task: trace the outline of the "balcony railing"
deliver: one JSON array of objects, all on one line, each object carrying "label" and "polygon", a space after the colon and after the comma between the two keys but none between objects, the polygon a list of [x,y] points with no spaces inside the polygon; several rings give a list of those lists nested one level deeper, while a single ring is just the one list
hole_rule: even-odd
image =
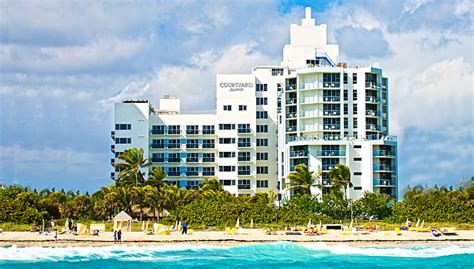
[{"label": "balcony railing", "polygon": [[366,115],[369,116],[375,116],[373,117],[377,116],[377,117],[381,116],[381,112],[380,111],[372,110],[366,110]]},{"label": "balcony railing", "polygon": [[321,151],[317,151],[316,154],[319,157],[324,157],[341,156],[345,156],[345,151],[337,150],[323,150]]},{"label": "balcony railing", "polygon": [[175,130],[171,129],[169,130],[168,131],[168,135],[179,135],[181,134],[181,130]]},{"label": "balcony railing", "polygon": [[165,134],[165,130],[163,129],[152,129],[151,132],[151,134]]},{"label": "balcony railing", "polygon": [[297,113],[295,112],[288,112],[290,113],[286,113],[286,118],[296,118],[297,117]]},{"label": "balcony railing", "polygon": [[207,149],[211,148],[215,148],[215,144],[213,143],[214,144],[204,143],[202,144],[203,148],[207,148]]},{"label": "balcony railing", "polygon": [[340,110],[324,110],[323,112],[323,116],[340,116]]},{"label": "balcony railing", "polygon": [[177,149],[181,148],[181,144],[175,143],[171,143],[169,144],[168,145],[168,149]]},{"label": "balcony railing", "polygon": [[240,128],[242,129],[238,129],[238,134],[249,134],[251,133],[251,129],[249,128]]},{"label": "balcony railing", "polygon": [[297,128],[296,126],[288,126],[290,127],[286,127],[286,132],[296,132]]},{"label": "balcony railing", "polygon": [[323,98],[319,96],[315,96],[313,97],[304,97],[300,98],[300,103],[303,104],[319,103],[323,102]]},{"label": "balcony railing", "polygon": [[373,185],[376,186],[395,186],[395,185],[394,181],[390,180],[378,180],[374,179],[373,181]]},{"label": "balcony railing", "polygon": [[114,153],[115,153],[115,145],[111,145],[111,152]]},{"label": "balcony railing", "polygon": [[374,150],[373,155],[373,156],[378,157],[395,157],[395,153],[390,151],[382,150]]},{"label": "balcony railing", "polygon": [[334,135],[324,134],[323,136],[323,140],[340,140],[341,138],[341,136],[339,135]]},{"label": "balcony railing", "polygon": [[165,144],[163,143],[152,143],[151,146],[153,148],[165,148]]},{"label": "balcony railing", "polygon": [[181,172],[177,171],[171,171],[167,172],[167,175],[171,177],[177,177],[181,176]]},{"label": "balcony railing", "polygon": [[204,129],[202,132],[202,133],[207,135],[208,134],[215,134],[215,130],[211,129],[213,130],[206,129],[208,130]]},{"label": "balcony railing", "polygon": [[323,84],[323,88],[340,88],[340,82],[326,82],[324,83]]},{"label": "balcony railing", "polygon": [[367,81],[365,84],[366,88],[380,88],[380,84],[375,82]]},{"label": "balcony railing", "polygon": [[245,156],[247,157],[238,157],[238,161],[241,162],[250,162],[251,160],[250,156]]},{"label": "balcony railing", "polygon": [[165,162],[165,158],[152,157],[151,160],[152,162],[161,163]]},{"label": "balcony railing", "polygon": [[249,184],[238,184],[238,189],[251,189],[251,185]]},{"label": "balcony railing", "polygon": [[290,157],[306,157],[308,156],[308,152],[303,150],[298,150],[300,151],[290,151]]},{"label": "balcony railing", "polygon": [[115,139],[115,131],[111,131],[111,137],[114,141]]},{"label": "balcony railing", "polygon": [[296,104],[297,103],[297,99],[295,98],[291,98],[286,100],[286,104]]},{"label": "balcony railing", "polygon": [[300,112],[300,117],[319,117],[323,115],[323,113],[319,110],[315,111],[304,111]]},{"label": "balcony railing", "polygon": [[395,166],[391,165],[374,165],[373,169],[375,170],[373,171],[382,171],[391,172],[395,171]]},{"label": "balcony railing", "polygon": [[115,158],[111,158],[111,165],[114,165],[115,163]]},{"label": "balcony railing", "polygon": [[199,144],[194,143],[192,144],[186,144],[186,148],[189,149],[198,149],[199,148]]},{"label": "balcony railing", "polygon": [[198,135],[199,134],[199,130],[186,130],[186,134],[189,135]]},{"label": "balcony railing", "polygon": [[368,130],[381,131],[381,126],[376,124],[366,124],[366,129]]},{"label": "balcony railing", "polygon": [[251,147],[251,143],[245,143],[247,142],[244,143],[240,142],[239,144],[238,142],[238,147],[241,148],[247,148]]},{"label": "balcony railing", "polygon": [[213,171],[209,172],[208,170],[207,172],[203,171],[202,174],[204,176],[215,176],[215,172]]},{"label": "balcony railing", "polygon": [[181,158],[168,158],[168,162],[171,163],[180,163],[181,162]]},{"label": "balcony railing", "polygon": [[199,158],[197,157],[187,157],[186,160],[187,163],[197,163],[199,162]]},{"label": "balcony railing", "polygon": [[297,85],[295,84],[290,84],[285,86],[286,91],[295,91],[297,89]]},{"label": "balcony railing", "polygon": [[211,157],[213,158],[203,157],[202,160],[202,162],[206,163],[210,163],[215,162],[215,158]]},{"label": "balcony railing", "polygon": [[199,172],[197,171],[187,171],[186,174],[187,177],[199,176]]},{"label": "balcony railing", "polygon": [[323,124],[323,129],[326,130],[339,130],[340,128],[340,124]]},{"label": "balcony railing", "polygon": [[324,96],[323,98],[323,102],[339,102],[340,100],[340,96]]},{"label": "balcony railing", "polygon": [[324,171],[328,171],[334,168],[336,166],[334,165],[322,165],[322,170]]},{"label": "balcony railing", "polygon": [[251,171],[249,170],[245,170],[241,171],[238,171],[238,175],[241,176],[247,176],[251,175]]},{"label": "balcony railing", "polygon": [[369,102],[379,102],[380,100],[380,98],[375,96],[366,96],[366,101]]}]

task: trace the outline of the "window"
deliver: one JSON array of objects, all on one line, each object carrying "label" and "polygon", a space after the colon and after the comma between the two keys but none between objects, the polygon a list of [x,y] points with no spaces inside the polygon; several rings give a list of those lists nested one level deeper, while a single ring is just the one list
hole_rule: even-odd
[{"label": "window", "polygon": [[354,161],[362,161],[362,158],[358,157],[356,157],[355,156]]},{"label": "window", "polygon": [[266,166],[257,166],[257,174],[268,174],[268,167]]},{"label": "window", "polygon": [[219,152],[219,158],[234,158],[236,156],[235,153],[236,152]]},{"label": "window", "polygon": [[353,80],[353,84],[357,84],[357,73],[353,73],[352,80]]},{"label": "window", "polygon": [[243,133],[251,133],[250,124],[238,124],[238,133],[242,134]]},{"label": "window", "polygon": [[268,146],[268,139],[256,139],[256,143],[257,147],[266,146]]},{"label": "window", "polygon": [[344,129],[348,129],[348,118],[344,118]]},{"label": "window", "polygon": [[210,162],[214,162],[215,160],[215,154],[213,153],[203,153],[203,156],[202,161],[206,163]]},{"label": "window", "polygon": [[323,73],[323,87],[326,88],[336,87],[340,87],[340,74],[338,73]]},{"label": "window", "polygon": [[362,187],[358,186],[353,188],[355,189],[353,190],[362,190]]},{"label": "window", "polygon": [[235,144],[235,138],[219,138],[219,144]]},{"label": "window", "polygon": [[358,128],[358,120],[359,119],[355,118],[353,120],[353,128]]},{"label": "window", "polygon": [[257,97],[256,100],[256,105],[267,105],[268,103],[268,98],[266,97]]},{"label": "window", "polygon": [[168,134],[178,134],[182,133],[180,131],[180,126],[178,125],[172,125],[168,126]]},{"label": "window", "polygon": [[363,147],[360,145],[354,145],[354,148],[360,149]]},{"label": "window", "polygon": [[214,139],[203,139],[203,148],[213,148],[215,147],[215,143]]},{"label": "window", "polygon": [[234,186],[235,184],[235,180],[219,180],[222,185],[225,186]]},{"label": "window", "polygon": [[274,68],[276,69],[272,69],[272,76],[283,76],[283,69],[279,68]]},{"label": "window", "polygon": [[165,125],[153,125],[152,128],[152,134],[165,134]]},{"label": "window", "polygon": [[343,107],[344,115],[348,115],[348,104],[344,104]]},{"label": "window", "polygon": [[257,188],[268,188],[268,180],[257,180],[256,182]]},{"label": "window", "polygon": [[219,166],[219,171],[222,172],[235,172],[235,166]]},{"label": "window", "polygon": [[348,90],[346,89],[344,89],[343,94],[344,101],[348,101]]},{"label": "window", "polygon": [[184,168],[186,169],[186,176],[199,176],[199,174],[198,167],[188,167]]},{"label": "window", "polygon": [[251,180],[238,180],[238,189],[249,189],[251,188],[250,181]]},{"label": "window", "polygon": [[186,159],[186,163],[187,162],[195,163],[200,161],[199,160],[198,153],[187,153]]},{"label": "window", "polygon": [[181,161],[180,153],[169,153],[168,156],[168,162],[173,163],[180,163]]},{"label": "window", "polygon": [[205,176],[214,176],[215,174],[215,168],[213,167],[203,167],[202,175]]},{"label": "window", "polygon": [[219,124],[219,129],[222,130],[235,130],[235,124]]},{"label": "window", "polygon": [[238,138],[238,147],[251,147],[250,138]]},{"label": "window", "polygon": [[361,176],[362,174],[362,172],[354,172],[354,175],[357,176]]},{"label": "window", "polygon": [[357,104],[353,104],[353,114],[356,115],[357,115]]},{"label": "window", "polygon": [[239,152],[238,155],[238,161],[250,161],[251,157],[250,156],[250,152]]},{"label": "window", "polygon": [[239,111],[247,111],[247,105],[239,105]]},{"label": "window", "polygon": [[268,117],[268,112],[266,111],[257,111],[256,114],[256,118],[259,119],[267,119]]},{"label": "window", "polygon": [[238,175],[249,175],[251,174],[250,167],[251,166],[239,166],[238,169]]},{"label": "window", "polygon": [[131,130],[131,124],[115,124],[115,130]]},{"label": "window", "polygon": [[256,84],[256,91],[259,92],[266,92],[267,90],[267,84]]},{"label": "window", "polygon": [[232,106],[230,105],[224,105],[223,108],[224,111],[231,111],[232,110]]},{"label": "window", "polygon": [[199,125],[187,125],[186,128],[186,134],[197,134],[199,133],[198,126]]},{"label": "window", "polygon": [[268,131],[268,125],[259,125],[255,126],[257,127],[257,133],[267,133]]},{"label": "window", "polygon": [[151,145],[152,148],[165,148],[165,139],[153,139]]},{"label": "window", "polygon": [[155,162],[164,162],[165,160],[165,154],[163,153],[153,153],[152,156],[152,160],[150,161]]},{"label": "window", "polygon": [[179,176],[181,175],[180,171],[180,167],[168,167],[168,170],[167,175],[170,176]]},{"label": "window", "polygon": [[343,84],[348,84],[348,74],[347,73],[343,73]]},{"label": "window", "polygon": [[131,144],[131,138],[116,138],[115,141],[116,144]]},{"label": "window", "polygon": [[203,134],[213,134],[215,133],[214,126],[212,125],[204,125],[203,128]]},{"label": "window", "polygon": [[199,143],[198,139],[188,139],[186,142],[186,148],[196,149],[199,148]]},{"label": "window", "polygon": [[265,153],[261,152],[257,152],[256,155],[256,159],[259,160],[268,160],[268,153],[264,152]]}]

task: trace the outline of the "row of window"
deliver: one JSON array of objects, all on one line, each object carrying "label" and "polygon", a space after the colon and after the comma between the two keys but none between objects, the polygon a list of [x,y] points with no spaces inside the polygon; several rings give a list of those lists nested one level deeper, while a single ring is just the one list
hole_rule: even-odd
[{"label": "row of window", "polygon": [[[237,171],[239,176],[240,175],[250,175],[251,173],[251,166],[238,166]],[[236,166],[219,166],[219,172],[235,172],[236,170]],[[266,166],[257,166],[257,174],[268,174],[268,167]]]},{"label": "row of window", "polygon": [[199,148],[200,145],[202,145],[202,148],[214,148],[215,146],[215,140],[213,139],[202,139],[202,143],[200,143],[200,139],[153,139],[151,145],[152,148],[180,148],[181,144],[185,144],[187,148]]},{"label": "row of window", "polygon": [[[168,135],[169,134],[181,134],[181,126],[179,125],[153,125],[151,130],[152,134],[165,134],[167,130]],[[186,133],[189,134],[198,134],[199,132],[199,125],[186,125]],[[202,133],[205,134],[213,134],[215,133],[215,129],[214,125],[203,125],[202,128]]]},{"label": "row of window", "polygon": [[118,144],[131,144],[131,138],[115,138],[115,143]]},{"label": "row of window", "polygon": [[167,176],[173,177],[185,175],[188,176],[215,176],[215,168],[213,167],[162,167],[163,169],[167,174]]},{"label": "row of window", "polygon": [[[344,84],[348,84],[348,75],[347,73],[343,73],[343,82]],[[352,76],[352,80],[353,84],[357,84],[357,73],[353,73]]]},{"label": "row of window", "polygon": [[115,124],[115,130],[131,130],[131,124]]},{"label": "row of window", "polygon": [[[251,142],[250,138],[238,138],[238,146],[241,147],[251,147]],[[235,138],[219,138],[219,144],[235,144],[236,140]],[[258,138],[256,140],[256,145],[259,146],[268,146],[268,139],[264,139]]]},{"label": "row of window", "polygon": [[[238,184],[238,188],[241,189],[250,189],[251,187],[251,180],[239,180],[226,179],[222,180],[219,180],[222,185],[225,186],[235,186],[237,181]],[[256,180],[256,187],[259,188],[268,188],[268,180]]]}]

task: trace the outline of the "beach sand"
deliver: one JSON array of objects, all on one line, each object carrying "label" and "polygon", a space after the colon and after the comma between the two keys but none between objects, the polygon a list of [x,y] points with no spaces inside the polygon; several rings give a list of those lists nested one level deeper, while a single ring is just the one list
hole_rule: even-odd
[{"label": "beach sand", "polygon": [[[474,231],[457,231],[458,236],[447,236],[435,237],[430,233],[425,233],[410,231],[402,232],[402,235],[397,235],[392,231],[380,231],[365,235],[355,234],[348,233],[344,234],[339,231],[331,231],[327,234],[318,236],[300,235],[285,235],[277,231],[278,235],[265,235],[261,229],[243,229],[240,234],[234,235],[227,235],[219,231],[197,231],[189,235],[183,235],[179,232],[172,232],[171,235],[147,235],[142,232],[124,232],[122,238],[122,245],[152,245],[175,244],[194,244],[224,246],[228,246],[285,241],[300,243],[324,242],[330,244],[338,244],[342,243],[350,245],[397,245],[414,244],[418,245],[460,242],[467,242],[474,243]],[[54,246],[58,247],[73,246],[105,246],[114,244],[112,232],[104,232],[98,236],[84,235],[76,236],[71,234],[59,235],[57,242],[54,238],[52,234],[48,235],[26,232],[3,232],[0,236],[0,246]]]}]

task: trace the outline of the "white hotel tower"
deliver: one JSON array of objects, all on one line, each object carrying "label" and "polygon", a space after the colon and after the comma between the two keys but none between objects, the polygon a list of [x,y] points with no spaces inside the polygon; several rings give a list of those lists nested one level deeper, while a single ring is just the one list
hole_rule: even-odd
[{"label": "white hotel tower", "polygon": [[305,163],[311,171],[323,171],[322,190],[314,188],[312,193],[326,192],[331,185],[326,173],[339,162],[350,167],[353,186],[348,193],[349,198],[356,199],[365,191],[385,193],[397,197],[397,143],[395,137],[389,136],[388,107],[388,79],[382,75],[382,70],[376,66],[366,67],[351,67],[339,62],[339,45],[327,43],[327,25],[316,25],[310,8],[306,8],[306,16],[300,25],[291,25],[290,42],[283,48],[283,60],[280,65],[254,67],[251,74],[218,74],[216,81],[217,112],[210,114],[182,114],[180,108],[180,100],[170,95],[160,100],[159,109],[155,109],[146,101],[126,101],[115,104],[115,129],[112,134],[115,144],[111,147],[116,156],[130,147],[143,148],[153,165],[161,167],[167,172],[167,180],[184,188],[195,188],[205,178],[218,178],[228,192],[238,195],[251,195],[263,191],[274,191],[279,193],[279,199],[288,199],[292,193],[288,188],[287,175],[293,171],[296,164]]}]

